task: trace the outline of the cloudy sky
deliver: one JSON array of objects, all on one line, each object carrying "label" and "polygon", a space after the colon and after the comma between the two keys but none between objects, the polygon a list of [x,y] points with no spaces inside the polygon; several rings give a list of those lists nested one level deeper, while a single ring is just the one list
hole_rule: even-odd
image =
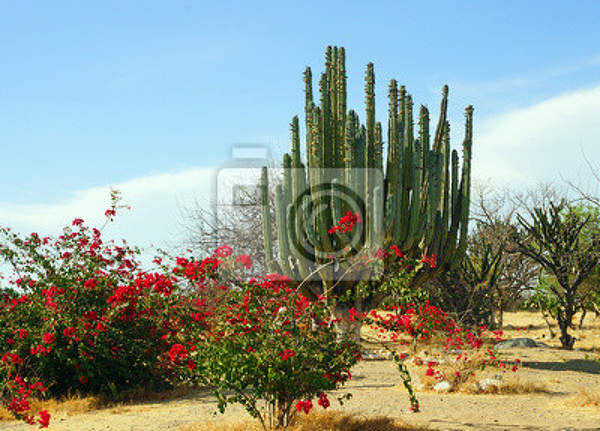
[{"label": "cloudy sky", "polygon": [[196,202],[209,202],[220,172],[244,162],[232,158],[232,149],[249,146],[266,148],[269,155],[277,155],[288,146],[288,121],[303,110],[302,70],[308,65],[320,73],[325,46],[332,44],[346,46],[349,106],[363,112],[362,79],[366,63],[373,60],[376,70],[379,120],[385,120],[387,82],[393,77],[407,86],[417,104],[426,104],[436,116],[442,84],[450,84],[450,116],[455,146],[462,140],[464,106],[475,105],[474,177],[519,187],[566,178],[585,183],[587,174],[582,154],[599,164],[600,124],[600,3],[593,1],[577,1],[577,7],[560,1],[448,2],[315,2],[208,2],[190,1],[97,2],[0,1],[0,141],[2,145],[0,223],[24,232],[57,233],[62,225],[79,216],[92,224],[100,223],[111,187],[121,190],[125,202],[133,207],[107,229],[107,235],[142,245],[170,246],[186,239],[181,226],[181,212]]}]

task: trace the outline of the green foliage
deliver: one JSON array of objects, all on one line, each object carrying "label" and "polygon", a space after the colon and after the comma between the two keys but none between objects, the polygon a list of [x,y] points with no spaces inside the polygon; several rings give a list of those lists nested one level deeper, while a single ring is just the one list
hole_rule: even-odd
[{"label": "green foliage", "polygon": [[495,288],[502,268],[502,260],[503,246],[494,247],[484,242],[484,247],[471,248],[459,266],[442,274],[427,287],[430,293],[431,303],[443,309],[454,317],[456,321],[465,326],[476,326],[485,325],[491,328],[495,326],[494,313]]},{"label": "green foliage", "polygon": [[560,304],[557,297],[552,290],[557,290],[556,282],[549,277],[545,277],[541,276],[539,282],[539,283],[535,288],[533,292],[524,303],[524,308],[530,310],[537,310],[549,314],[552,318],[556,319],[560,308]]},{"label": "green foliage", "polygon": [[[586,290],[584,284],[595,271],[600,259],[600,237],[595,234],[595,227],[591,222],[593,214],[579,208],[562,202],[558,204],[552,203],[546,208],[534,208],[529,215],[529,221],[520,215],[517,216],[523,232],[514,234],[518,251],[539,263],[547,274],[551,275],[556,280],[542,286],[557,304],[556,317],[561,333],[561,342],[564,348],[572,349],[575,339],[568,333],[574,314],[581,308],[582,296]],[[541,303],[546,307],[550,304]]]},{"label": "green foliage", "polygon": [[[265,277],[228,289],[214,310],[209,321],[210,330],[193,358],[200,381],[210,386],[217,397],[221,413],[231,403],[239,403],[267,429],[287,427],[297,412],[310,410],[311,399],[318,398],[321,405],[326,408],[330,404],[324,392],[336,389],[350,378],[349,370],[360,358],[359,346],[346,339],[340,339],[330,324],[330,313],[323,298],[313,303],[294,289],[289,288],[283,278]],[[263,402],[267,404],[267,410],[262,409]]]}]

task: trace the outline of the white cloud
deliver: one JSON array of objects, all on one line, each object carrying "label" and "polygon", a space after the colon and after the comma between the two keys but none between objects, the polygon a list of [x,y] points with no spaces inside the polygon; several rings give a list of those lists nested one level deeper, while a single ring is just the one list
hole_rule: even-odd
[{"label": "white cloud", "polygon": [[130,210],[122,210],[113,223],[109,224],[104,232],[107,238],[118,240],[124,238],[131,244],[147,248],[151,243],[162,248],[177,241],[181,232],[180,225],[180,208],[185,206],[196,200],[209,202],[213,200],[216,169],[192,169],[174,173],[164,173],[135,179],[118,184],[110,185],[75,191],[72,198],[65,201],[46,204],[22,204],[0,203],[0,218],[2,225],[10,227],[16,231],[26,234],[37,232],[41,235],[58,235],[62,228],[77,217],[83,218],[88,226],[99,226],[105,222],[104,212],[109,206],[109,193],[111,188],[121,190],[122,203],[132,206]]},{"label": "white cloud", "polygon": [[600,139],[600,86],[569,93],[555,97],[529,107],[514,110],[504,114],[487,119],[474,131],[473,164],[474,176],[483,179],[489,178],[499,182],[530,185],[542,181],[552,181],[564,178],[576,181],[578,175],[585,167],[582,152],[594,162],[600,161],[597,150]]}]

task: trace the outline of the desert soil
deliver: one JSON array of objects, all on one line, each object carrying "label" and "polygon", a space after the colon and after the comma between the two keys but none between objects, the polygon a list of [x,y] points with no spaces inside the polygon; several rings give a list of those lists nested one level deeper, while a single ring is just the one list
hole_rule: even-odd
[{"label": "desert soil", "polygon": [[[591,352],[592,348],[600,349],[600,320],[589,319],[583,331],[576,331],[580,350],[566,351],[559,349],[555,340],[549,340],[543,322],[535,314],[515,313],[508,316],[505,338],[528,337],[544,341],[553,347],[548,349],[536,348],[505,351],[506,359],[520,358],[524,365],[517,373],[519,381],[539,383],[547,387],[548,393],[534,393],[519,395],[490,395],[457,393],[441,394],[433,392],[417,392],[422,411],[416,414],[410,412],[407,394],[400,384],[400,378],[391,361],[364,361],[353,368],[353,379],[339,394],[351,392],[354,397],[339,407],[333,393],[330,397],[333,409],[360,414],[398,418],[409,424],[426,425],[433,429],[446,430],[521,430],[540,431],[563,430],[600,430],[600,407],[581,407],[576,397],[579,390],[584,389],[596,394],[600,393],[600,364],[589,357],[598,357],[598,350]],[[53,413],[53,422],[49,429],[75,431],[124,430],[177,430],[184,426],[204,423],[208,420],[218,423],[235,422],[249,418],[244,410],[236,405],[228,408],[225,415],[215,414],[217,404],[209,391],[197,391],[180,399],[123,406],[79,414],[58,411]],[[0,429],[10,431],[30,430],[35,428],[16,422],[1,422]],[[529,326],[527,331],[511,328]]]}]

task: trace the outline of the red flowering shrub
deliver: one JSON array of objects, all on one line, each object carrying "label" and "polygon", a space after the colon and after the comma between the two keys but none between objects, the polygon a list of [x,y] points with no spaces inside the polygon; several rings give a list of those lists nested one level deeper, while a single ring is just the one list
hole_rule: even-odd
[{"label": "red flowering shrub", "polygon": [[[180,261],[181,266],[175,272],[186,275],[196,287],[198,297],[211,298],[201,302],[199,309],[206,330],[199,332],[191,331],[183,333],[179,344],[174,344],[169,353],[173,361],[185,365],[193,364],[194,376],[201,382],[213,388],[221,413],[229,403],[241,403],[251,415],[259,419],[265,429],[287,426],[295,414],[300,411],[308,413],[312,407],[311,399],[318,397],[318,404],[325,408],[330,405],[325,392],[335,389],[350,378],[349,370],[360,358],[358,346],[346,339],[339,339],[333,327],[324,296],[314,303],[287,285],[287,278],[273,274],[243,282],[231,280],[224,286],[222,274],[210,282],[205,278],[214,268],[206,262]],[[229,251],[218,255],[225,258],[217,263],[220,271],[235,262]],[[266,410],[260,409],[264,401],[270,407]]]},{"label": "red flowering shrub", "polygon": [[[32,424],[27,397],[41,390],[40,381],[50,394],[62,394],[74,391],[113,394],[138,386],[163,387],[178,378],[178,373],[162,353],[169,352],[172,337],[191,320],[192,303],[183,296],[173,294],[176,287],[174,276],[167,274],[142,272],[136,259],[138,250],[103,242],[99,229],[89,229],[81,219],[75,219],[58,239],[41,238],[35,233],[23,239],[6,228],[0,228],[0,258],[13,265],[18,278],[10,281],[13,286],[0,295],[0,382],[9,409],[18,417]],[[114,217],[118,199],[116,193],[106,216]],[[41,414],[39,422],[42,426],[49,421],[47,414]]]},{"label": "red flowering shrub", "polygon": [[[447,313],[426,301],[423,305],[410,304],[403,306],[388,307],[388,310],[379,312],[374,310],[361,318],[376,334],[377,341],[394,343],[410,346],[410,354],[398,352],[398,348],[391,350],[388,344],[381,344],[391,352],[401,374],[403,382],[409,393],[412,411],[419,411],[419,406],[411,384],[411,377],[406,364],[408,358],[414,366],[426,368],[424,375],[437,381],[444,380],[449,382],[452,388],[457,388],[468,381],[478,369],[482,370],[488,367],[495,367],[502,371],[507,371],[507,363],[499,359],[492,349],[484,345],[484,339],[490,337],[485,326],[473,329],[460,327]],[[424,359],[417,354],[417,346],[422,344],[427,347],[426,356],[435,355],[436,360]],[[501,341],[502,331],[495,331],[491,334],[495,341]],[[435,353],[432,343],[437,341],[441,346],[441,352]],[[513,372],[518,369],[518,365],[510,367]],[[516,358],[515,363],[520,363]]]}]

